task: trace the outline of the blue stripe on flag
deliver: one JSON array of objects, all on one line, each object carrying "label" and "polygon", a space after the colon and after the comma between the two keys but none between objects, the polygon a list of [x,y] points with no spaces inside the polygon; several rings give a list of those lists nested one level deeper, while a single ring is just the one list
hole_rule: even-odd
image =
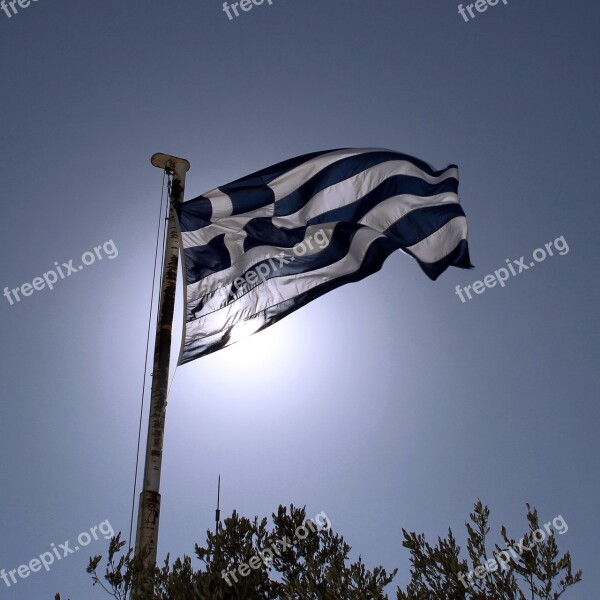
[{"label": "blue stripe on flag", "polygon": [[224,241],[225,235],[221,234],[214,238],[206,245],[184,249],[185,260],[186,282],[189,283],[198,281],[209,275],[227,268],[231,267],[231,261],[229,252],[225,245]]}]

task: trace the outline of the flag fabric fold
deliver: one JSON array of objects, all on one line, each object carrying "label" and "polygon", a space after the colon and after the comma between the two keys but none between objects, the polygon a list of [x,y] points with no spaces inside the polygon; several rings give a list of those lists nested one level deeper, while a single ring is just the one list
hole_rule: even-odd
[{"label": "flag fabric fold", "polygon": [[338,149],[303,155],[277,164],[210,191],[178,206],[178,212],[185,282],[185,325],[179,364],[185,363],[230,345],[242,337],[263,329],[325,293],[347,283],[358,281],[378,271],[391,253],[398,249],[413,257],[429,278],[434,280],[450,266],[470,268],[466,218],[458,199],[458,169],[454,164],[438,172],[423,161],[394,151],[382,149]]}]

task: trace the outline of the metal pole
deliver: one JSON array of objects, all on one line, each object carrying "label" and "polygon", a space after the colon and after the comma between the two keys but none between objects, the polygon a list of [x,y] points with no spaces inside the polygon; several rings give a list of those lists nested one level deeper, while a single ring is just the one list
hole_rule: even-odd
[{"label": "metal pole", "polygon": [[219,533],[218,532],[220,520],[220,497],[221,477],[219,473],[218,482],[218,491],[217,506],[215,514],[215,523],[216,521],[215,530],[215,534]]},{"label": "metal pole", "polygon": [[156,565],[161,497],[159,492],[160,484],[164,429],[169,377],[169,371],[172,325],[175,300],[179,253],[179,237],[175,217],[175,208],[184,199],[185,176],[191,165],[187,160],[159,153],[152,156],[151,162],[154,166],[167,171],[172,178],[169,198],[170,204],[168,223],[168,232],[165,247],[164,264],[155,342],[151,394],[151,400],[145,461],[143,488],[140,495],[136,539],[136,555],[144,549],[148,551],[147,565]]}]

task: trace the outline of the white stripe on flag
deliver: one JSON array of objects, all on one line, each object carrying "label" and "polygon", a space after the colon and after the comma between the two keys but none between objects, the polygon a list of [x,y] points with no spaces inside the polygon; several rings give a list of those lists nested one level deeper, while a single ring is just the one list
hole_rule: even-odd
[{"label": "white stripe on flag", "polygon": [[301,226],[309,220],[322,214],[355,202],[370,192],[391,176],[406,175],[420,178],[432,184],[439,183],[449,178],[458,178],[457,168],[450,168],[443,174],[437,177],[433,177],[425,173],[407,161],[401,160],[399,161],[388,161],[367,169],[350,178],[329,187],[316,194],[297,212],[292,214],[273,218],[272,221],[274,225],[288,228]]},{"label": "white stripe on flag", "polygon": [[295,168],[288,171],[270,182],[269,185],[273,192],[275,197],[275,202],[295,191],[303,184],[330,165],[342,159],[367,153],[378,152],[389,152],[389,150],[377,148],[357,149],[345,149],[335,151],[321,155],[309,160]]},{"label": "white stripe on flag", "polygon": [[448,204],[459,204],[458,195],[452,192],[445,193],[426,197],[419,197],[407,194],[399,195],[391,197],[383,201],[374,207],[357,222],[381,232],[386,230],[396,222],[414,210],[427,207]]},{"label": "white stripe on flag", "polygon": [[455,249],[461,240],[467,240],[467,222],[465,216],[459,216],[451,220],[439,229],[425,239],[410,247],[406,247],[422,262],[433,263],[442,259]]},{"label": "white stripe on flag", "polygon": [[230,216],[233,210],[233,206],[231,198],[225,193],[218,188],[216,188],[203,195],[210,200],[212,208],[212,214],[211,221]]}]

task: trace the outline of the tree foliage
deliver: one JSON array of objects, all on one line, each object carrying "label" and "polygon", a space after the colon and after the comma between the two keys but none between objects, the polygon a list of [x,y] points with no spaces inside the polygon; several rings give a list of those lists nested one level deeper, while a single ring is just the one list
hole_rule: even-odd
[{"label": "tree foliage", "polygon": [[[382,567],[367,568],[360,557],[354,563],[349,560],[350,546],[328,526],[306,519],[305,508],[281,506],[272,517],[272,527],[268,526],[266,518],[249,520],[235,512],[223,522],[216,533],[208,531],[206,546],[195,546],[195,554],[202,566],[195,570],[188,555],[171,563],[168,555],[162,567],[146,568],[144,556],[123,551],[126,544],[119,534],[110,541],[104,574],[98,574],[102,556],[91,557],[87,570],[92,576],[93,584],[100,586],[116,600],[127,600],[132,589],[138,590],[138,598],[150,600],[389,600],[385,590],[397,573],[397,568],[390,573]],[[489,509],[477,500],[467,526],[467,557],[463,558],[451,529],[432,546],[423,535],[404,531],[403,545],[410,553],[410,581],[405,590],[397,587],[396,600],[556,600],[571,586],[581,580],[581,570],[572,575],[571,560],[568,552],[560,558],[553,530],[540,541],[538,514],[527,505],[528,532],[518,540],[509,538],[503,526],[500,533],[506,548],[496,546],[491,552],[487,547]],[[59,593],[54,600],[62,600]]]},{"label": "tree foliage", "polygon": [[[572,573],[571,558],[568,552],[560,558],[554,531],[540,528],[537,511],[527,504],[527,518],[530,530],[517,540],[508,537],[505,527],[500,528],[504,547],[495,545],[494,551],[490,551],[487,544],[489,509],[478,500],[467,524],[467,558],[460,559],[460,549],[450,528],[445,539],[438,538],[436,546],[429,545],[423,534],[410,533],[403,529],[404,539],[403,546],[409,549],[411,566],[411,580],[405,591],[398,589],[397,600],[531,600],[535,599],[556,600],[570,587],[581,580],[582,572]],[[540,541],[541,535],[538,531],[544,532],[544,539]]]}]

